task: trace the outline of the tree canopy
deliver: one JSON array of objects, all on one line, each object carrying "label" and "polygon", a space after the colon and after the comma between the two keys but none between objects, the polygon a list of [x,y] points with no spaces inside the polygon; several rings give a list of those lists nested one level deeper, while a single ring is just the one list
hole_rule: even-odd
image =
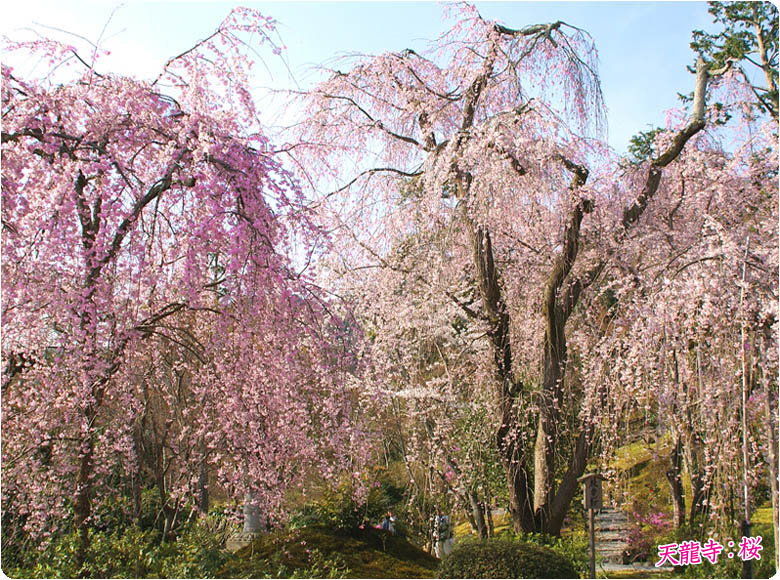
[{"label": "tree canopy", "polygon": [[491,534],[490,504],[498,495],[516,532],[560,535],[585,470],[600,470],[615,485],[615,450],[635,439],[637,421],[665,451],[675,524],[720,525],[739,485],[746,519],[766,474],[777,517],[778,232],[777,9],[769,3],[711,2],[718,32],[693,32],[691,94],[665,125],[636,135],[624,156],[608,147],[596,48],[587,32],[563,20],[520,26],[489,20],[468,4],[447,7],[449,29],[424,50],[398,49],[376,55],[351,55],[320,69],[322,81],[289,94],[288,106],[302,117],[273,144],[253,97],[255,50],[281,51],[270,37],[275,23],[253,10],[236,8],[211,35],[167,62],[157,78],[146,81],[106,73],[73,47],[49,40],[6,44],[51,62],[46,75],[27,78],[3,64],[2,297],[3,510],[17,533],[38,543],[67,529],[78,534],[77,569],[83,574],[98,507],[116,497],[129,498],[140,523],[143,491],[155,491],[163,540],[172,536],[182,519],[207,513],[213,494],[281,527],[293,506],[305,515],[313,489],[337,488],[346,498],[337,519],[352,522],[375,489],[400,494],[424,529],[435,503],[457,505],[478,534]]}]

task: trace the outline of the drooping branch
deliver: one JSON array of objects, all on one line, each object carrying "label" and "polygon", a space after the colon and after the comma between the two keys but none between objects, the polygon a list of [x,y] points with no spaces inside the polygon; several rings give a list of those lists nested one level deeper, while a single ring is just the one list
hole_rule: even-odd
[{"label": "drooping branch", "polygon": [[378,173],[392,173],[404,177],[412,178],[421,176],[423,171],[411,171],[411,172],[392,167],[377,167],[362,171],[344,185],[326,195],[325,199],[348,190],[355,183],[361,178],[365,176],[371,176]]},{"label": "drooping branch", "polygon": [[456,305],[467,314],[470,318],[476,320],[489,321],[484,316],[470,307],[470,305],[464,303],[460,300],[453,294],[445,289],[444,294]]},{"label": "drooping branch", "polygon": [[507,160],[512,168],[517,174],[519,176],[523,176],[527,174],[527,170],[520,162],[514,154],[513,154],[507,149],[498,143],[490,142],[487,148],[494,150]]},{"label": "drooping branch", "polygon": [[565,23],[561,21],[557,21],[552,23],[530,25],[520,29],[513,29],[498,23],[494,25],[495,30],[502,34],[514,37],[523,36],[543,36],[550,40],[555,46],[555,42],[552,38],[552,32],[559,29]]},{"label": "drooping branch", "polygon": [[366,117],[372,127],[375,127],[389,136],[401,141],[414,145],[419,148],[424,149],[423,145],[418,141],[412,137],[395,132],[388,128],[381,120],[374,117],[352,98],[347,96],[330,94],[319,91],[317,94],[321,97],[331,100],[337,100],[346,102]]},{"label": "drooping branch", "polygon": [[173,185],[173,175],[187,150],[181,150],[174,161],[169,165],[164,175],[154,184],[149,189],[145,195],[137,200],[130,212],[122,221],[117,228],[108,251],[90,270],[87,282],[94,281],[100,274],[103,267],[115,258],[126,236],[130,232],[131,228],[143,211],[145,207]]}]

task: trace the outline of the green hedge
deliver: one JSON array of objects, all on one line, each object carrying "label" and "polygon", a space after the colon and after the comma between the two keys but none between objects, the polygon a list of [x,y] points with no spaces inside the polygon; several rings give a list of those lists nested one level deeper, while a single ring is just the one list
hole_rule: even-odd
[{"label": "green hedge", "polygon": [[443,559],[439,571],[439,578],[578,578],[579,575],[570,561],[552,550],[538,545],[503,539],[490,539],[479,541],[463,541],[457,544],[451,553]]},{"label": "green hedge", "polygon": [[[85,566],[86,577],[105,578],[212,578],[230,555],[222,550],[213,534],[198,523],[194,522],[181,528],[176,538],[162,542],[158,530],[142,530],[135,526],[114,530],[110,532],[91,530]],[[7,562],[3,553],[3,572],[12,578],[73,578],[78,576],[76,553],[78,545],[78,533],[72,532],[55,538],[45,549],[22,559],[26,566],[13,561]]]}]

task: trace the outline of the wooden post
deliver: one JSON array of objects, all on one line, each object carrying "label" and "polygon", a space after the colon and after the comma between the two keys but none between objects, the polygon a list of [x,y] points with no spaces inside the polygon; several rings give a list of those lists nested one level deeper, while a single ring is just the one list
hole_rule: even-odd
[{"label": "wooden post", "polygon": [[[742,578],[747,579],[753,579],[752,559],[744,559],[742,562]],[[742,520],[740,527],[741,537],[751,537],[751,523],[747,520]]]},{"label": "wooden post", "polygon": [[589,539],[590,556],[589,569],[589,577],[596,579],[595,560],[595,534],[594,515],[595,509],[602,509],[602,476],[596,473],[588,473],[577,480],[583,483],[584,499],[584,506],[588,511]]},{"label": "wooden post", "polygon": [[[746,326],[744,318],[741,325],[741,345],[740,343],[742,374],[742,400],[741,411],[742,433],[743,485],[743,514],[744,518],[741,524],[741,536],[750,538],[751,532],[748,469],[749,456],[748,451],[748,438],[746,413],[747,409],[747,401],[748,383],[746,353]],[[742,285],[739,303],[741,312],[743,303],[746,275],[746,263],[750,239],[749,235],[746,240],[745,256],[743,260],[742,279]],[[751,559],[744,559],[742,567],[742,578],[752,579],[752,563]]]},{"label": "wooden post", "polygon": [[594,517],[594,510],[592,507],[588,509],[589,531],[589,546],[590,550],[589,569],[590,573],[589,577],[594,579],[596,578],[595,565],[595,540]]}]

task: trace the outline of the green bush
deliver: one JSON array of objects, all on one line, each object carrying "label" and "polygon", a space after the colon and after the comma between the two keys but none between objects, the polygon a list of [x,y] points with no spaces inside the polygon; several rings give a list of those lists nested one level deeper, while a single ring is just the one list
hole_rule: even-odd
[{"label": "green bush", "polygon": [[540,534],[533,534],[541,537],[537,540],[526,537],[525,540],[534,543],[550,548],[555,552],[569,561],[580,576],[585,576],[589,569],[590,556],[588,538],[585,530],[579,530],[564,537],[549,536]]},{"label": "green bush", "polygon": [[578,574],[584,577],[589,569],[589,547],[587,533],[582,529],[574,531],[569,531],[565,537],[561,537],[540,533],[532,533],[518,534],[509,529],[501,532],[497,537],[521,543],[530,543],[549,548],[570,562]]},{"label": "green bush", "polygon": [[318,500],[307,503],[291,514],[289,525],[290,529],[298,529],[310,526],[325,526],[335,529],[347,530],[356,528],[365,522],[371,527],[381,522],[385,514],[389,509],[393,509],[402,498],[403,490],[389,482],[383,482],[381,486],[371,489],[365,502],[360,504],[354,499],[352,483],[343,483],[336,489],[325,489]]},{"label": "green bush", "polygon": [[[213,577],[229,556],[222,550],[214,536],[196,522],[182,528],[174,539],[162,542],[158,530],[142,530],[135,526],[129,526],[109,532],[91,530],[84,572],[91,577],[118,578],[169,577]],[[56,538],[37,554],[34,565],[4,568],[4,572],[11,577],[52,578],[77,577],[76,552],[78,541],[77,533],[71,532]]]},{"label": "green bush", "polygon": [[577,571],[567,558],[549,548],[526,542],[518,542],[507,539],[494,539],[485,540],[468,540],[458,543],[450,554],[443,559],[439,571],[439,578],[579,578]]}]

